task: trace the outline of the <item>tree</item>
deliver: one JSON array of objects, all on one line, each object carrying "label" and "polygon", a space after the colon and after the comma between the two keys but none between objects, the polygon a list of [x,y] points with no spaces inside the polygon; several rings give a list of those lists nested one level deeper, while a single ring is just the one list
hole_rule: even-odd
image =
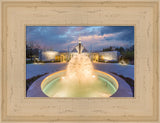
[{"label": "tree", "polygon": [[102,52],[103,51],[112,51],[112,46],[108,47],[110,48],[103,48]]},{"label": "tree", "polygon": [[26,56],[27,58],[31,58],[32,63],[33,61],[33,56],[38,54],[36,53],[39,51],[40,47],[39,42],[37,41],[27,41],[26,44]]},{"label": "tree", "polygon": [[115,49],[120,52],[121,53],[122,53],[126,50],[122,47],[118,48]]}]

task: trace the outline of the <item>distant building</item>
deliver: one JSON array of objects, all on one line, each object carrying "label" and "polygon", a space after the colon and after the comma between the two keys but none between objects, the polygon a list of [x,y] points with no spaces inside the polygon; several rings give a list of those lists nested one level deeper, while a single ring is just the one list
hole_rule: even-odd
[{"label": "distant building", "polygon": [[118,61],[118,59],[120,55],[121,54],[117,51],[108,51],[104,52],[100,52],[98,53],[99,55],[99,61],[110,62],[114,62]]},{"label": "distant building", "polygon": [[59,55],[59,52],[53,51],[40,51],[39,58],[40,61],[55,61],[56,56]]}]

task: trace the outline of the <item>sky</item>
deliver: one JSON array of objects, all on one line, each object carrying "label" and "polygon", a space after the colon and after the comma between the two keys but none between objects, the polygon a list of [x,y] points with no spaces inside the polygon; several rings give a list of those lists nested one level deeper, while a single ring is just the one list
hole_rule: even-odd
[{"label": "sky", "polygon": [[93,51],[100,51],[104,48],[107,48],[111,46],[114,47],[122,47],[126,48],[131,46],[134,45],[134,26],[27,26],[26,29],[26,37],[27,45],[29,42],[33,42],[34,44],[38,44],[39,47],[44,50],[50,49],[57,51],[68,51],[69,48],[70,52],[77,44],[80,39],[82,43],[85,46],[88,51],[92,50]]}]

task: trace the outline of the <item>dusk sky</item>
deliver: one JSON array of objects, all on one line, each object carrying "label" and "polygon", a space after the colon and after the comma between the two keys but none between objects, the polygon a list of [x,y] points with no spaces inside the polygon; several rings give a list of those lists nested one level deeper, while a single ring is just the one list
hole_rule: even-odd
[{"label": "dusk sky", "polygon": [[116,47],[129,47],[133,45],[134,45],[134,26],[27,26],[26,29],[26,38],[27,42],[34,42],[38,44],[39,44],[41,49],[50,49],[58,51],[67,51],[69,47],[70,52],[73,48],[73,47],[77,45],[79,39],[80,39],[82,43],[86,48],[86,49],[95,51],[97,50],[99,51],[103,49],[111,46]]}]

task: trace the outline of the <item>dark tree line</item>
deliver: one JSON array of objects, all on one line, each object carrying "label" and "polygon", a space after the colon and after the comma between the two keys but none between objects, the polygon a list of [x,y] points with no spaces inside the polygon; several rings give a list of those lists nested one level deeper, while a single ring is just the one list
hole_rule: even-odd
[{"label": "dark tree line", "polygon": [[26,58],[30,58],[31,62],[33,62],[34,58],[38,57],[39,55],[40,46],[39,43],[35,42],[29,41],[26,43]]}]

